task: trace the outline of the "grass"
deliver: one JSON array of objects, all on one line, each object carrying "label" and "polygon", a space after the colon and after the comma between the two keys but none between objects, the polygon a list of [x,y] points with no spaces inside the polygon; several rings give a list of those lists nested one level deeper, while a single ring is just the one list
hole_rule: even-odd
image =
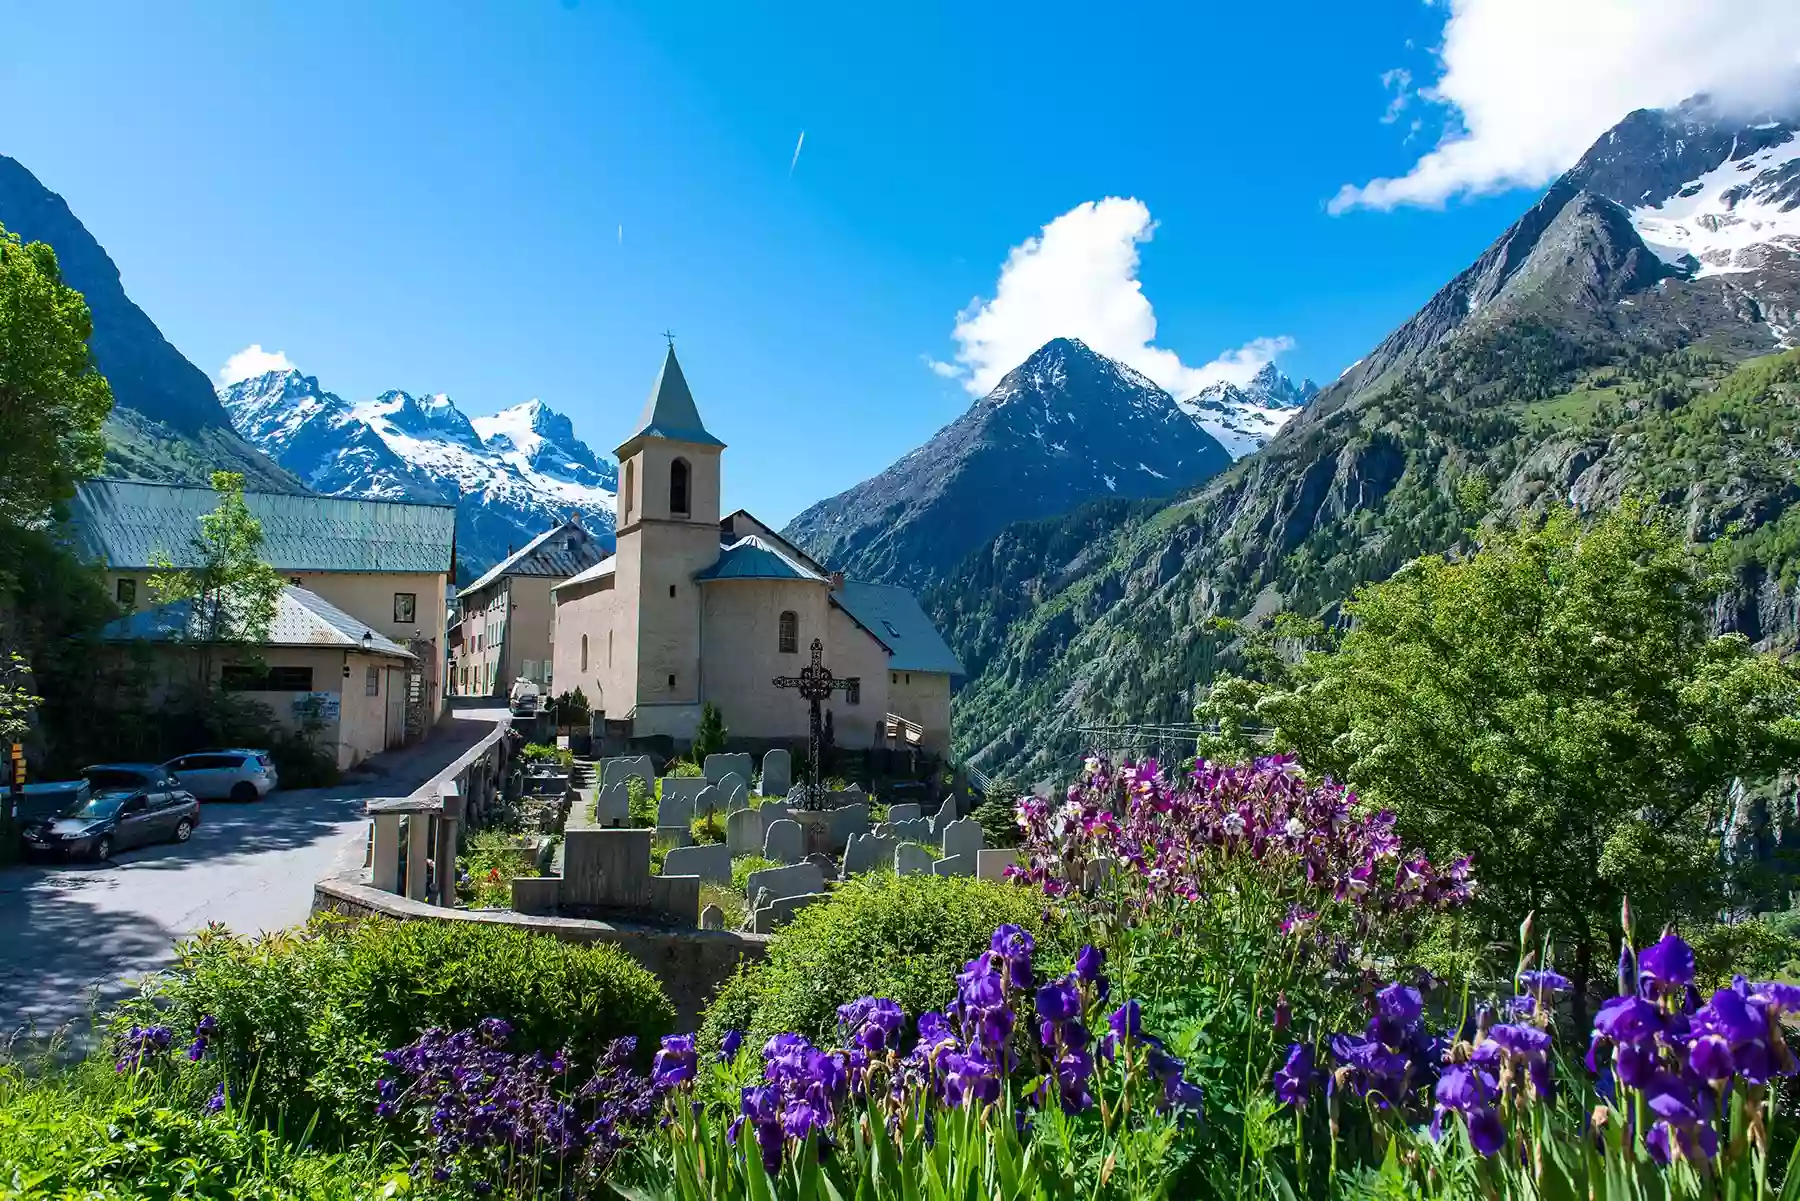
[{"label": "grass", "polygon": [[717,905],[723,913],[723,928],[727,930],[742,929],[748,917],[749,909],[742,889],[714,883],[703,883],[700,892],[700,902],[702,910],[708,905]]},{"label": "grass", "polygon": [[[517,836],[503,831],[491,830],[477,833],[469,838],[466,850],[458,859],[459,879],[458,896],[471,908],[511,908],[511,880],[517,876],[534,877],[540,875],[533,861],[535,849],[521,846]],[[467,884],[459,882],[462,875],[469,877]]]},{"label": "grass", "polygon": [[1522,416],[1527,423],[1538,423],[1554,427],[1567,427],[1581,424],[1593,418],[1603,404],[1617,399],[1623,390],[1618,387],[1581,388],[1547,399],[1527,403],[1523,408]]}]

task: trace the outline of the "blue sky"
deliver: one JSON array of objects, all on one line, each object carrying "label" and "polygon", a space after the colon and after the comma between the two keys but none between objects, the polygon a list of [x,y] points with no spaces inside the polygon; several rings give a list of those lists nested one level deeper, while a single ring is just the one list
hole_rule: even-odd
[{"label": "blue sky", "polygon": [[[1563,12],[1584,0],[1395,0],[1267,5],[568,3],[376,3],[100,5],[72,2],[13,8],[0,58],[0,146],[62,195],[119,264],[128,291],[190,359],[211,373],[251,343],[276,351],[351,400],[391,388],[449,392],[471,416],[541,396],[600,451],[618,443],[643,403],[670,327],[704,416],[726,443],[726,499],[776,522],[882,468],[960,412],[1013,347],[1045,330],[1144,343],[1146,315],[1178,381],[1244,370],[1277,345],[1282,369],[1329,381],[1501,232],[1544,181],[1630,106],[1672,99],[1643,91],[1644,48],[1626,39],[1616,71],[1573,31],[1564,50],[1602,80],[1571,85],[1550,53],[1543,87],[1487,80],[1506,36],[1533,38],[1524,9]],[[957,341],[958,314],[995,291],[1010,251],[1078,209],[1054,245],[1066,257],[1020,279],[980,345]],[[1691,48],[1716,5],[1654,0],[1670,19],[1643,36],[1665,47]],[[1678,92],[1696,81],[1679,72],[1653,86]],[[1399,178],[1339,201],[1341,188]],[[1459,161],[1429,154],[1447,136]]]}]

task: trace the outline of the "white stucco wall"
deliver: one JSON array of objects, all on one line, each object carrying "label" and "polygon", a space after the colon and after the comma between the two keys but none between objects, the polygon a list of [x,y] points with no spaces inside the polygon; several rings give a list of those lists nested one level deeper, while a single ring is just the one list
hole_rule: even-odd
[{"label": "white stucco wall", "polygon": [[924,747],[940,755],[948,755],[950,743],[950,713],[951,681],[947,674],[889,670],[889,711],[920,725],[924,730]]}]

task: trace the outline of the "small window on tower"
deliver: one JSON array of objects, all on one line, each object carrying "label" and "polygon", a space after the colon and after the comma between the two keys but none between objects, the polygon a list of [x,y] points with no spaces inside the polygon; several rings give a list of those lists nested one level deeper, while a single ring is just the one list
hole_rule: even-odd
[{"label": "small window on tower", "polygon": [[690,475],[689,466],[685,460],[677,458],[671,463],[670,476],[669,506],[672,514],[682,516],[689,515],[689,489]]},{"label": "small window on tower", "polygon": [[797,625],[797,614],[793,611],[785,611],[780,614],[778,629],[778,653],[790,654],[797,653],[798,646]]},{"label": "small window on tower", "polygon": [[120,578],[116,584],[116,598],[119,605],[127,607],[135,607],[137,592],[137,580],[132,578]]},{"label": "small window on tower", "polygon": [[669,689],[673,690],[676,685],[676,676],[673,674],[669,674],[667,678]]},{"label": "small window on tower", "polygon": [[672,600],[676,595],[676,585],[672,584],[669,587],[669,596]]}]

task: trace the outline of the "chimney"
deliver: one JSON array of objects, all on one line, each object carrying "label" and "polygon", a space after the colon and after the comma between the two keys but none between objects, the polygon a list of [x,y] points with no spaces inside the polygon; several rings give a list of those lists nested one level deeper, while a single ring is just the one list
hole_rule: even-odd
[{"label": "chimney", "polygon": [[830,590],[835,592],[843,589],[845,582],[845,577],[843,571],[834,571],[830,577]]},{"label": "chimney", "polygon": [[581,515],[580,509],[571,509],[569,519],[572,524],[580,525]]}]

